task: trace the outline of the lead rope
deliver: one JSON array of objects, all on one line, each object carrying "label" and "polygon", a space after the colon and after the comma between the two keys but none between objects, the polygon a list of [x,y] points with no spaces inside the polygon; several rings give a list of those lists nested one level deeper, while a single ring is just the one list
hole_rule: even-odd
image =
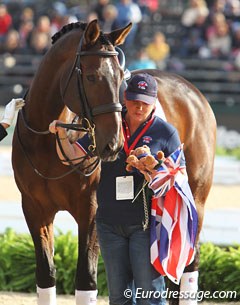
[{"label": "lead rope", "polygon": [[140,194],[142,191],[143,195],[143,200],[144,216],[144,221],[142,223],[144,232],[148,227],[149,223],[149,216],[147,200],[146,195],[145,188],[148,183],[148,181],[144,180],[143,183],[142,187],[136,195],[132,201],[133,204],[137,198]]},{"label": "lead rope", "polygon": [[146,184],[144,180],[142,190],[143,194],[143,198],[144,214],[144,221],[142,223],[143,227],[143,231],[144,231],[148,228],[149,224],[149,214],[147,201],[146,196],[145,188]]}]

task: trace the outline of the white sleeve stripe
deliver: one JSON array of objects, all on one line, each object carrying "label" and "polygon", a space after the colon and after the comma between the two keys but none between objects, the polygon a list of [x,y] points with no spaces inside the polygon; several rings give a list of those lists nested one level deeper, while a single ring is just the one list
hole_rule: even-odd
[{"label": "white sleeve stripe", "polygon": [[81,149],[84,154],[87,155],[87,151],[85,150],[83,146],[81,146],[81,144],[77,142],[73,143],[76,144],[79,149]]}]

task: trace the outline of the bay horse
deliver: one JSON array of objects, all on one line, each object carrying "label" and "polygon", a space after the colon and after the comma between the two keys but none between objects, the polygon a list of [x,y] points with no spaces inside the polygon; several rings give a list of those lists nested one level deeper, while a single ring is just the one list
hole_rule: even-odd
[{"label": "bay horse", "polygon": [[[119,91],[123,78],[124,72],[118,60],[117,53],[114,47],[123,43],[131,28],[131,23],[125,27],[106,34],[101,31],[96,19],[87,24],[79,22],[64,26],[61,31],[53,35],[53,44],[44,56],[35,75],[29,90],[25,96],[26,104],[23,111],[19,114],[13,138],[12,163],[16,183],[21,193],[23,212],[35,247],[36,265],[36,280],[38,296],[38,304],[51,305],[56,304],[54,253],[54,241],[53,222],[56,213],[61,210],[66,210],[72,215],[78,225],[78,242],[79,248],[75,283],[76,291],[76,304],[93,304],[96,297],[97,262],[99,249],[96,236],[95,224],[96,200],[96,190],[100,172],[99,159],[106,161],[114,160],[123,144],[123,138],[121,134],[121,113],[122,107],[119,101]],[[56,139],[48,131],[49,124],[58,117],[68,124],[70,116],[68,109],[77,114],[79,118],[81,132],[88,133],[92,141],[92,151],[95,155],[98,162],[91,162],[88,158],[81,160],[79,168],[69,171],[67,167],[61,163],[56,153]]]},{"label": "bay horse", "polygon": [[[13,140],[13,150],[12,159],[15,179],[22,196],[23,211],[34,242],[36,257],[36,271],[37,287],[44,289],[55,286],[55,270],[53,260],[53,222],[55,214],[60,210],[67,210],[74,218],[78,224],[79,252],[76,277],[76,291],[96,291],[96,274],[98,251],[94,219],[96,208],[96,192],[100,171],[99,167],[90,175],[84,176],[74,172],[59,180],[45,179],[36,173],[41,169],[45,176],[60,176],[67,171],[58,159],[55,148],[55,139],[52,135],[42,136],[35,134],[26,127],[26,123],[36,130],[44,130],[48,128],[49,123],[58,117],[67,122],[71,116],[68,112],[76,113],[84,124],[86,118],[91,128],[84,128],[92,135],[96,156],[107,161],[114,160],[123,143],[121,134],[120,107],[118,103],[120,85],[123,78],[123,72],[116,59],[113,46],[122,44],[132,25],[103,36],[95,21],[87,25],[85,29],[75,28],[71,30],[67,27],[44,57],[43,61],[38,70],[26,99],[26,105],[24,110],[25,122],[23,116],[19,116]],[[176,127],[183,143],[190,186],[196,203],[199,218],[198,241],[203,221],[204,207],[212,183],[216,135],[216,121],[212,111],[205,97],[191,83],[179,76],[157,70],[139,70],[132,73],[146,72],[154,76],[158,84],[158,97],[168,121]],[[197,251],[194,262],[186,268],[185,272],[190,272],[198,270],[199,251]],[[78,76],[74,74],[75,68],[82,69],[83,84],[77,80]],[[79,51],[80,37],[84,37],[83,43]],[[112,53],[102,54],[102,48]],[[171,304],[178,303],[178,299],[172,299]],[[102,44],[107,39],[111,44]],[[81,305],[90,304],[81,300]],[[81,57],[81,66],[79,62],[79,53]],[[89,102],[85,103],[85,94]],[[83,164],[89,163],[88,158]],[[94,129],[93,136],[90,131]],[[48,305],[54,304],[49,301]],[[76,60],[73,66],[75,56]]]}]

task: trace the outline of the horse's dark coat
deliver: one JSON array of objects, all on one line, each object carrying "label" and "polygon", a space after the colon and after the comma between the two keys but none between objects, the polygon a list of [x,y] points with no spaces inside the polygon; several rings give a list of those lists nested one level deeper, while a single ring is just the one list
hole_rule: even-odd
[{"label": "horse's dark coat", "polygon": [[[16,183],[22,195],[22,204],[24,215],[34,242],[36,257],[36,275],[37,285],[42,288],[55,286],[55,270],[53,260],[53,221],[56,213],[61,210],[67,210],[74,218],[78,224],[79,232],[79,254],[76,277],[76,290],[96,290],[96,277],[98,249],[94,218],[97,206],[96,199],[96,191],[100,172],[99,168],[92,176],[86,178],[74,173],[60,180],[52,181],[44,180],[35,173],[24,155],[15,131],[13,142],[12,161]],[[199,233],[201,229],[205,204],[212,182],[215,149],[216,123],[213,113],[208,103],[201,93],[191,84],[181,77],[156,70],[144,70],[156,78],[158,85],[158,96],[169,122],[177,128],[184,146],[190,185],[196,202],[199,218]],[[65,104],[75,113],[80,114],[79,97],[76,88],[76,79],[72,77],[63,100],[62,89],[71,70],[77,47],[84,28],[88,29],[85,39],[84,49],[97,50],[103,48],[111,49],[112,45],[102,46],[99,28],[93,23],[89,25],[80,24],[67,26],[53,38],[54,45],[44,57],[33,82],[26,100],[25,112],[26,120],[31,127],[40,130],[46,130],[50,122],[57,118],[69,122],[69,114],[66,110]],[[107,100],[111,102],[118,101],[118,94],[123,75],[123,72],[114,58],[100,58],[95,55],[82,60],[85,90],[91,104],[95,106]],[[56,153],[55,144],[55,139],[52,135],[38,136],[27,130],[20,118],[18,118],[18,129],[25,148],[37,168],[47,175],[56,176],[67,170],[66,166],[61,164]],[[111,152],[111,147],[119,148],[122,144],[122,138],[120,133],[121,123],[119,119],[119,113],[108,113],[95,117],[97,145],[100,157],[112,159],[116,152]],[[122,43],[129,30],[129,26],[105,36],[114,45]],[[195,261],[187,269],[195,271],[198,267],[198,256]],[[111,65],[115,75],[113,77],[108,69]],[[108,147],[108,143],[115,144]],[[97,78],[96,84],[92,81]]]}]

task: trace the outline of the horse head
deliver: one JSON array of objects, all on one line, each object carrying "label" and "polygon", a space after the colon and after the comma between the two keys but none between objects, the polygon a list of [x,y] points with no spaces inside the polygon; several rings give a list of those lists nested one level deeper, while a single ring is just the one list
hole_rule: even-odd
[{"label": "horse head", "polygon": [[123,144],[123,139],[121,131],[121,113],[122,107],[119,101],[119,92],[121,84],[123,80],[124,72],[118,60],[117,53],[114,47],[123,43],[131,28],[131,23],[125,27],[106,34],[102,33],[96,19],[87,25],[77,43],[77,51],[75,48],[75,61],[71,54],[64,65],[64,72],[61,79],[61,93],[64,104],[73,112],[77,114],[84,124],[91,126],[93,141],[96,145],[95,149],[92,153],[106,161],[110,161],[115,159]]}]

